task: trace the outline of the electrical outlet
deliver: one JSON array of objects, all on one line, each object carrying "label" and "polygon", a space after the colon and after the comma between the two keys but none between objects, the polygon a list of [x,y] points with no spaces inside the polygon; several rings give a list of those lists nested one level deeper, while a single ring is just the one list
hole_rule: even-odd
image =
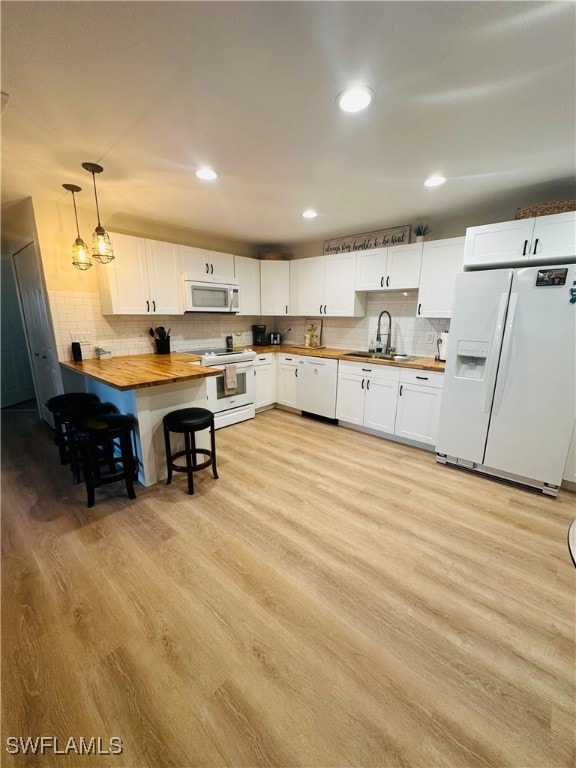
[{"label": "electrical outlet", "polygon": [[425,340],[427,344],[432,344],[434,341],[434,333],[432,332],[426,332],[425,336]]}]

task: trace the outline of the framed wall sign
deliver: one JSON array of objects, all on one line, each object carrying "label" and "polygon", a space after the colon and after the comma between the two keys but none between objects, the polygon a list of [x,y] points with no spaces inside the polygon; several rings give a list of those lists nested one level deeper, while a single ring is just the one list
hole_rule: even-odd
[{"label": "framed wall sign", "polygon": [[411,226],[405,226],[397,227],[325,241],[323,253],[326,255],[343,253],[366,250],[405,244],[409,244],[410,240]]}]

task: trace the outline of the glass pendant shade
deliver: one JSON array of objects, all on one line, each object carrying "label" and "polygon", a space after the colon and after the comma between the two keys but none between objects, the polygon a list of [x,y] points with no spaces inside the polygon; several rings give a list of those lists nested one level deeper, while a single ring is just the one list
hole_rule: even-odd
[{"label": "glass pendant shade", "polygon": [[97,214],[97,225],[93,234],[92,249],[92,255],[94,259],[103,264],[107,264],[115,258],[110,238],[108,234],[101,225],[95,179],[95,174],[103,171],[103,167],[95,163],[85,162],[81,166],[92,174]]},{"label": "glass pendant shade", "polygon": [[72,248],[72,256],[73,254],[72,262],[75,267],[81,270],[86,270],[92,266],[92,263],[89,249],[86,243],[79,237],[77,237]]},{"label": "glass pendant shade", "polygon": [[94,259],[103,264],[109,263],[111,261],[115,258],[112,247],[109,235],[101,226],[97,226],[93,235],[93,241],[92,254]]},{"label": "glass pendant shade", "polygon": [[74,207],[75,219],[77,231],[77,236],[72,247],[72,262],[73,266],[80,270],[84,271],[88,269],[93,265],[88,247],[80,236],[78,222],[77,212],[75,200],[75,194],[82,189],[76,185],[70,184],[63,184],[64,188],[72,193]]}]

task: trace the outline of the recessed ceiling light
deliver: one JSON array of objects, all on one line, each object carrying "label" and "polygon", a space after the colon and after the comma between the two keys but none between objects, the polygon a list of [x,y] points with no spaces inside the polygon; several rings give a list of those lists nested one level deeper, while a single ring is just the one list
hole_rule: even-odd
[{"label": "recessed ceiling light", "polygon": [[442,185],[446,182],[446,178],[440,174],[436,174],[429,177],[424,181],[424,185],[428,187],[434,187]]},{"label": "recessed ceiling light", "polygon": [[315,210],[311,209],[307,209],[302,213],[302,217],[303,217],[307,219],[311,219],[316,218],[318,214]]},{"label": "recessed ceiling light", "polygon": [[367,107],[371,102],[373,98],[373,92],[368,88],[364,86],[359,86],[350,88],[341,93],[337,98],[338,106],[345,112],[353,113],[361,111]]},{"label": "recessed ceiling light", "polygon": [[196,176],[200,179],[209,181],[214,180],[218,178],[218,174],[211,168],[207,167],[201,167],[196,172]]}]

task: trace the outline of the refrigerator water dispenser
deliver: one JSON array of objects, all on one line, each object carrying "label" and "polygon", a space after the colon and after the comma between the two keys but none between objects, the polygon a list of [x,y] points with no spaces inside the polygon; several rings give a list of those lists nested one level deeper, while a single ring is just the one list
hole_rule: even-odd
[{"label": "refrigerator water dispenser", "polygon": [[489,348],[489,342],[471,341],[458,341],[457,348],[456,375],[458,378],[482,380],[484,377]]}]

